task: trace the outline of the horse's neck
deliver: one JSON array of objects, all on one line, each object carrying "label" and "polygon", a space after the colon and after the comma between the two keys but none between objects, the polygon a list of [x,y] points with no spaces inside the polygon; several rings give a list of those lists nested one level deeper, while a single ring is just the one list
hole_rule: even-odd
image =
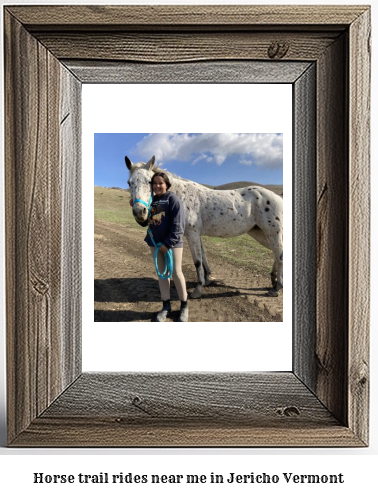
[{"label": "horse's neck", "polygon": [[181,198],[185,198],[186,190],[186,181],[180,179],[180,180],[173,178],[171,181],[171,186],[170,190],[176,194]]}]

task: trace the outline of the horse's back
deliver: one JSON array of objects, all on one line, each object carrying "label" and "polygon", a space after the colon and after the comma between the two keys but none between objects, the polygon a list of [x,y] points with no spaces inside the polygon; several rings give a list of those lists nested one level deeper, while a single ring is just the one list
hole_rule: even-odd
[{"label": "horse's back", "polygon": [[254,217],[257,223],[261,229],[265,229],[259,225],[261,224],[266,225],[271,224],[273,220],[277,226],[281,226],[283,222],[283,199],[278,195],[272,191],[260,186],[250,186],[238,190],[239,194],[244,198],[246,202],[250,204],[252,208]]},{"label": "horse's back", "polygon": [[234,237],[247,233],[257,225],[264,233],[273,227],[282,225],[282,199],[272,191],[259,186],[252,186],[231,190],[220,190],[210,189],[189,181],[177,184],[177,193],[182,199],[186,212],[186,232],[195,231],[204,235],[222,237]]}]

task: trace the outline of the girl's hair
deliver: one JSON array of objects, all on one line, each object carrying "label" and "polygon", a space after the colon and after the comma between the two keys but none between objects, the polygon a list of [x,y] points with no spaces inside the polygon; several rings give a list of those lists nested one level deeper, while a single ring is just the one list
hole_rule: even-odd
[{"label": "girl's hair", "polygon": [[155,178],[155,177],[159,176],[162,177],[167,187],[167,191],[171,186],[171,184],[167,175],[165,172],[157,172],[152,176],[151,181],[151,185],[152,185]]}]

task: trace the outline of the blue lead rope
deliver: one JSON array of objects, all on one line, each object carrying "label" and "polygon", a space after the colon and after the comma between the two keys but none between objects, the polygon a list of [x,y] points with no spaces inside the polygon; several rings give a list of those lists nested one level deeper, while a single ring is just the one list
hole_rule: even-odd
[{"label": "blue lead rope", "polygon": [[148,227],[148,233],[152,242],[155,247],[155,252],[154,256],[156,272],[159,278],[164,279],[168,279],[172,277],[173,269],[173,253],[171,248],[165,253],[164,258],[164,263],[165,267],[163,273],[160,273],[158,265],[158,256],[159,250],[163,243],[156,244],[152,235],[152,231]]},{"label": "blue lead rope", "polygon": [[[164,269],[163,273],[160,273],[158,265],[158,254],[159,250],[163,243],[156,244],[152,235],[152,231],[148,227],[148,233],[152,242],[155,247],[155,256],[154,254],[155,266],[156,272],[159,278],[164,279],[168,279],[172,277],[173,269],[173,253],[171,248],[165,253],[164,258],[165,269]],[[138,202],[144,204],[148,209],[148,218],[150,215],[152,199],[152,195],[151,194],[150,199],[148,204],[142,200],[136,198],[133,203],[134,204]]]}]

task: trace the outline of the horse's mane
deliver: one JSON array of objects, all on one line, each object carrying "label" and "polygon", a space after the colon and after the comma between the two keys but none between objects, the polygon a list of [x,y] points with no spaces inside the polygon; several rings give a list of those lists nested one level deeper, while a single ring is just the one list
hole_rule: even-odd
[{"label": "horse's mane", "polygon": [[[154,173],[164,173],[166,174],[175,180],[182,182],[187,182],[196,184],[207,189],[206,187],[202,185],[188,179],[183,178],[172,172],[162,168],[160,166],[154,165],[151,170]],[[146,163],[144,162],[138,162],[133,165],[133,172],[139,168],[143,168],[142,169],[146,167]]]},{"label": "horse's mane", "polygon": [[189,182],[189,180],[187,179],[185,179],[167,170],[157,166],[153,166],[152,171],[155,173],[159,173],[159,172],[168,174],[170,176],[177,180],[179,180]]}]

